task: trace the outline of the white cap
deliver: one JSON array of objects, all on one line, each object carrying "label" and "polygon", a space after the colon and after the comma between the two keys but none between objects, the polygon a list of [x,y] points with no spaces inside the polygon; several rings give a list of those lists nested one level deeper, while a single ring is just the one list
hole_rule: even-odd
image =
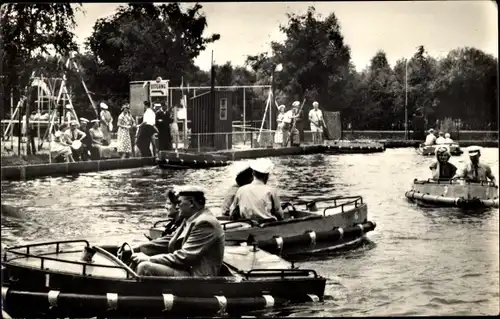
[{"label": "white cap", "polygon": [[282,104],[283,105],[279,105],[278,109],[286,109],[286,106]]},{"label": "white cap", "polygon": [[100,103],[100,108],[103,109],[108,109],[108,106],[103,102]]},{"label": "white cap", "polygon": [[87,123],[90,121],[87,119],[82,117],[81,119],[80,117],[80,122],[83,123]]},{"label": "white cap", "polygon": [[161,107],[161,103],[154,103],[153,106],[157,107]]},{"label": "white cap", "polygon": [[446,133],[445,136],[445,138],[450,138],[450,134],[448,133]]},{"label": "white cap", "polygon": [[298,101],[294,101],[292,104],[293,107],[297,107],[300,106],[300,102]]},{"label": "white cap", "polygon": [[319,106],[319,103],[316,101],[315,101],[311,104],[314,106]]},{"label": "white cap", "polygon": [[481,148],[478,146],[471,146],[468,148],[468,152],[469,156],[475,156],[479,154],[480,154],[480,152]]},{"label": "white cap", "polygon": [[175,186],[173,189],[174,193],[178,196],[187,195],[189,195],[189,193],[202,193],[204,196],[206,192],[204,188],[199,186],[191,185],[185,185],[183,186]]},{"label": "white cap", "polygon": [[92,123],[100,122],[100,120],[99,119],[95,119],[90,121]]},{"label": "white cap", "polygon": [[66,105],[66,109],[72,109],[73,108],[72,105],[68,104]]},{"label": "white cap", "polygon": [[272,164],[271,160],[263,158],[264,159],[258,159],[253,161],[250,166],[253,170],[264,174],[269,174],[271,171],[273,167],[273,162]]},{"label": "white cap", "polygon": [[70,122],[70,126],[76,125],[77,127],[79,125],[78,121],[74,120],[73,120]]}]

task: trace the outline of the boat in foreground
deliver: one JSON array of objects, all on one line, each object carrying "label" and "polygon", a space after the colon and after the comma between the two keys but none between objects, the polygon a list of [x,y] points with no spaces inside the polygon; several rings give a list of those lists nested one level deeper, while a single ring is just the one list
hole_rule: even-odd
[{"label": "boat in foreground", "polygon": [[406,192],[405,195],[408,199],[422,205],[443,206],[451,206],[469,209],[480,208],[499,208],[498,186],[488,181],[477,183],[467,181],[463,179],[451,180],[435,180],[431,179],[425,180],[419,180],[415,179],[412,186],[411,190]]},{"label": "boat in foreground", "polygon": [[[67,240],[5,248],[2,263],[2,309],[12,317],[122,317],[135,317],[181,315],[205,315],[241,314],[246,312],[294,303],[323,300],[326,280],[313,270],[295,268],[280,258],[252,246],[242,246],[226,247],[223,266],[218,277],[152,277],[140,276],[126,264],[126,251],[129,259],[133,248],[126,243],[121,246],[91,246],[87,240]],[[114,254],[120,250],[120,259]]]},{"label": "boat in foreground", "polygon": [[[293,203],[284,203],[285,211],[285,219],[281,221],[270,221],[259,224],[251,220],[230,221],[227,217],[221,216],[217,218],[222,222],[225,232],[226,245],[243,243],[254,244],[270,253],[277,254],[288,259],[292,259],[319,253],[332,252],[352,248],[362,244],[366,233],[374,230],[377,224],[367,220],[367,205],[361,196],[340,196],[336,197]],[[155,239],[161,237],[165,230],[164,224],[170,220],[156,222],[149,232],[149,239]],[[315,204],[320,201],[329,203],[320,213]],[[299,210],[295,207],[304,205],[305,209]]]},{"label": "boat in foreground", "polygon": [[458,143],[455,143],[451,144],[447,144],[431,145],[427,145],[421,144],[417,150],[418,153],[425,156],[434,156],[435,154],[436,148],[442,146],[446,146],[450,149],[450,154],[454,156],[459,156],[464,153],[463,152]]}]

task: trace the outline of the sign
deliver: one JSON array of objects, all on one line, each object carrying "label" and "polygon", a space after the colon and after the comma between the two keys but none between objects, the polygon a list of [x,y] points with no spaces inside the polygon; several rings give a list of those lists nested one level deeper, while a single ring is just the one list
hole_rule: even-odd
[{"label": "sign", "polygon": [[168,95],[168,80],[163,80],[159,77],[158,77],[155,82],[151,81],[150,82],[150,97],[167,97]]}]

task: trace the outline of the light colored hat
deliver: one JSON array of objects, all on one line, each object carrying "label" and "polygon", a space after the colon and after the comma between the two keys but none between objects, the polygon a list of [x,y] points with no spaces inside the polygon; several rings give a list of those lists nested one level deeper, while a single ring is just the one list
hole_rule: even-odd
[{"label": "light colored hat", "polygon": [[432,128],[428,130],[428,133],[434,133],[434,128],[433,130]]},{"label": "light colored hat", "polygon": [[450,134],[449,133],[445,133],[445,138],[450,138]]},{"label": "light colored hat", "polygon": [[300,106],[300,102],[298,101],[294,101],[292,104],[293,107],[297,107]]},{"label": "light colored hat", "polygon": [[89,123],[89,120],[85,118],[81,117],[83,118],[80,118],[80,122],[83,123]]},{"label": "light colored hat", "polygon": [[440,135],[438,136],[444,136],[444,134],[441,130],[438,134]]},{"label": "light colored hat", "polygon": [[319,103],[316,101],[314,101],[312,105],[315,106],[319,106]]},{"label": "light colored hat", "polygon": [[79,125],[78,121],[74,120],[73,119],[70,123],[70,126],[78,126]]},{"label": "light colored hat", "polygon": [[153,106],[156,107],[161,107],[161,103],[154,103]]},{"label": "light colored hat", "polygon": [[250,166],[253,170],[263,174],[269,174],[271,171],[273,167],[273,163],[268,159],[262,158],[253,161]]},{"label": "light colored hat", "polygon": [[108,109],[108,106],[103,102],[100,103],[100,108],[103,109]]},{"label": "light colored hat", "polygon": [[73,109],[72,105],[68,104],[67,104],[65,108],[68,109]]},{"label": "light colored hat", "polygon": [[469,156],[475,156],[480,155],[481,147],[477,146],[471,146],[468,148],[468,152]]},{"label": "light colored hat", "polygon": [[282,109],[286,109],[286,106],[282,104],[283,105],[279,105],[278,109],[281,110]]},{"label": "light colored hat", "polygon": [[128,104],[124,104],[121,108],[121,110],[124,110],[126,108],[130,109],[130,105]]},{"label": "light colored hat", "polygon": [[95,122],[99,123],[101,121],[99,119],[95,119],[90,121],[92,123],[97,123]]},{"label": "light colored hat", "polygon": [[178,196],[182,196],[197,195],[202,194],[200,195],[205,195],[206,192],[204,188],[199,186],[191,185],[186,185],[182,186],[175,186],[173,189],[174,193]]}]

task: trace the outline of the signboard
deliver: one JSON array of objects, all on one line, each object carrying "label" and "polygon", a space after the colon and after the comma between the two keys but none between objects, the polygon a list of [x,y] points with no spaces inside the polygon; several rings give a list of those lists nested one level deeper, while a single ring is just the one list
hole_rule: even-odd
[{"label": "signboard", "polygon": [[159,76],[154,82],[150,81],[149,85],[150,91],[150,97],[167,97],[168,95],[168,80],[162,80]]}]

